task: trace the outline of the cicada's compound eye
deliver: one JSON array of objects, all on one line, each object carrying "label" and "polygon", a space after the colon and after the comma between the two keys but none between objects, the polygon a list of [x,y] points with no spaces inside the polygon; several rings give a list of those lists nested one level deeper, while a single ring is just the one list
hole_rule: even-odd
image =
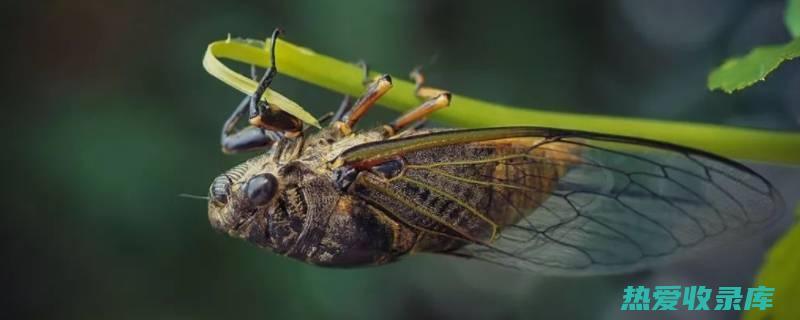
[{"label": "cicada's compound eye", "polygon": [[268,173],[252,176],[246,183],[243,189],[248,200],[253,206],[262,206],[269,203],[275,195],[278,188],[278,182],[275,176]]}]

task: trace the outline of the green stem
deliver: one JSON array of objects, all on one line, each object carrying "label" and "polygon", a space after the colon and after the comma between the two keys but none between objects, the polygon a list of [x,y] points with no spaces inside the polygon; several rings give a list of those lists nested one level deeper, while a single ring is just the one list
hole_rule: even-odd
[{"label": "green stem", "polygon": [[[460,127],[478,127],[524,125],[573,129],[645,138],[688,146],[733,158],[764,162],[800,165],[800,133],[739,128],[708,124],[556,112],[511,107],[454,94],[450,107],[435,113],[434,118]],[[356,96],[361,94],[363,90],[361,69],[355,65],[341,61],[279,39],[276,50],[280,73],[341,93]],[[208,59],[227,58],[244,63],[265,66],[269,63],[268,52],[261,40],[223,40],[209,44],[204,64],[209,63]],[[414,94],[414,84],[394,76],[394,87],[377,103],[398,111],[408,110],[420,103]],[[246,93],[248,89],[233,81],[230,74],[207,68],[214,76]]]}]

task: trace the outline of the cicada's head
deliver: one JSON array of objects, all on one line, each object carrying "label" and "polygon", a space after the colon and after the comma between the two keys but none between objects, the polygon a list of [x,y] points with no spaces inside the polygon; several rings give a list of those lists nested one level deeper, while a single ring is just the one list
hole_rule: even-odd
[{"label": "cicada's head", "polygon": [[261,246],[267,246],[267,225],[269,216],[278,208],[278,199],[283,187],[282,179],[278,173],[278,167],[266,157],[257,157],[235,167],[215,178],[209,189],[208,217],[212,227],[216,230],[234,237],[242,238]]}]

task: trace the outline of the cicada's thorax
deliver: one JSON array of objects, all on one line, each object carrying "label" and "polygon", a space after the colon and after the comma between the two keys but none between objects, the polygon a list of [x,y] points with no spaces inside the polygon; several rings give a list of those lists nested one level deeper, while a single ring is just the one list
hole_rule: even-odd
[{"label": "cicada's thorax", "polygon": [[385,214],[371,207],[363,200],[354,195],[349,194],[337,184],[335,174],[328,166],[328,162],[347,147],[383,138],[379,134],[366,133],[336,141],[327,139],[324,130],[320,135],[309,139],[303,155],[297,160],[289,162],[279,170],[283,186],[275,208],[267,214],[265,232],[267,239],[263,245],[278,253],[300,260],[318,265],[341,267],[382,264],[391,261],[410,250],[417,235],[407,227],[403,226]]},{"label": "cicada's thorax", "polygon": [[353,266],[376,263],[391,260],[393,230],[381,216],[369,211],[365,205],[335,189],[326,176],[316,176],[305,180],[302,186],[289,186],[280,197],[278,206],[268,218],[268,228],[267,233],[272,247],[276,252],[304,261],[320,265],[333,266]]}]

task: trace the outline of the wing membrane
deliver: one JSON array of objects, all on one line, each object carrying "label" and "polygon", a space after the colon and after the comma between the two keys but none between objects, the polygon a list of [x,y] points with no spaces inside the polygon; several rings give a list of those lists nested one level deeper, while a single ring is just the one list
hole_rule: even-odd
[{"label": "wing membrane", "polygon": [[396,149],[407,163],[401,177],[387,181],[367,176],[360,182],[363,197],[373,201],[381,196],[386,200],[377,205],[391,206],[398,196],[405,200],[405,205],[386,209],[414,227],[468,243],[452,253],[518,268],[565,275],[625,272],[639,269],[700,250],[704,247],[752,232],[778,219],[782,201],[776,190],[765,179],[741,164],[701,151],[653,141],[591,133],[538,128],[503,128],[438,132],[357,147],[342,155],[352,163],[364,162],[375,163],[387,158]]}]

